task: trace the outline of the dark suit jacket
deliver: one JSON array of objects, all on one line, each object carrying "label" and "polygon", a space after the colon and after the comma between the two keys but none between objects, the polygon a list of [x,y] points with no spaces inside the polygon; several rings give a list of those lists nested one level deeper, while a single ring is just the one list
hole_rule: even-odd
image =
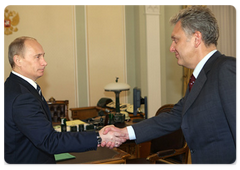
[{"label": "dark suit jacket", "polygon": [[181,128],[191,152],[192,163],[233,163],[236,158],[236,58],[228,57],[222,55],[217,51],[205,64],[193,86],[191,92],[187,91],[185,97],[178,102],[169,113],[162,113],[152,118],[139,123],[133,126],[136,136],[136,142],[139,143],[159,137]]},{"label": "dark suit jacket", "polygon": [[54,154],[66,152],[80,152],[97,149],[96,132],[74,133],[65,132],[61,133],[57,132],[53,129],[49,108],[45,100],[43,101],[37,92],[35,88],[26,81],[19,77],[11,73],[5,83],[5,130],[4,128],[5,136],[5,161],[8,163],[55,163]]}]

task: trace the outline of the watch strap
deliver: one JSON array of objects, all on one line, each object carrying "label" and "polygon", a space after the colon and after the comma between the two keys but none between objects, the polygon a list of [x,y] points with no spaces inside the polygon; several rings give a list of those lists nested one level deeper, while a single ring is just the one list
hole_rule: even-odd
[{"label": "watch strap", "polygon": [[102,139],[99,134],[99,132],[96,132],[97,137],[97,141],[98,145],[100,145],[102,141]]}]

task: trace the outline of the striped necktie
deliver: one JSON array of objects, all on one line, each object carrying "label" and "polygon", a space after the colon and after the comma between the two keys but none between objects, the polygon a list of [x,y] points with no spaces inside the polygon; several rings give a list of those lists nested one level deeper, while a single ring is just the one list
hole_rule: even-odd
[{"label": "striped necktie", "polygon": [[189,83],[189,91],[191,91],[192,87],[194,84],[196,79],[192,73]]},{"label": "striped necktie", "polygon": [[45,100],[43,98],[41,89],[39,85],[37,83],[37,91],[39,94],[42,100]]}]

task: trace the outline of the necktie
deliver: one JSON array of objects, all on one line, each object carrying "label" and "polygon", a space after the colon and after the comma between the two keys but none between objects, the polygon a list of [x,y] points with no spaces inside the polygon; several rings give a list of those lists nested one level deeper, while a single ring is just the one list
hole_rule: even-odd
[{"label": "necktie", "polygon": [[189,91],[191,91],[192,87],[194,84],[196,79],[192,73],[189,83]]},{"label": "necktie", "polygon": [[42,92],[40,87],[37,83],[37,90],[42,100],[43,100]]}]

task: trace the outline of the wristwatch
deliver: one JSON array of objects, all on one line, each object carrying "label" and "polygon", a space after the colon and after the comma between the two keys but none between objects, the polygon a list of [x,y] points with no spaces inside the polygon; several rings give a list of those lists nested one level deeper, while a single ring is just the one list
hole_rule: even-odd
[{"label": "wristwatch", "polygon": [[99,132],[96,132],[97,137],[97,141],[98,145],[100,145],[102,141],[102,139],[99,134]]}]

